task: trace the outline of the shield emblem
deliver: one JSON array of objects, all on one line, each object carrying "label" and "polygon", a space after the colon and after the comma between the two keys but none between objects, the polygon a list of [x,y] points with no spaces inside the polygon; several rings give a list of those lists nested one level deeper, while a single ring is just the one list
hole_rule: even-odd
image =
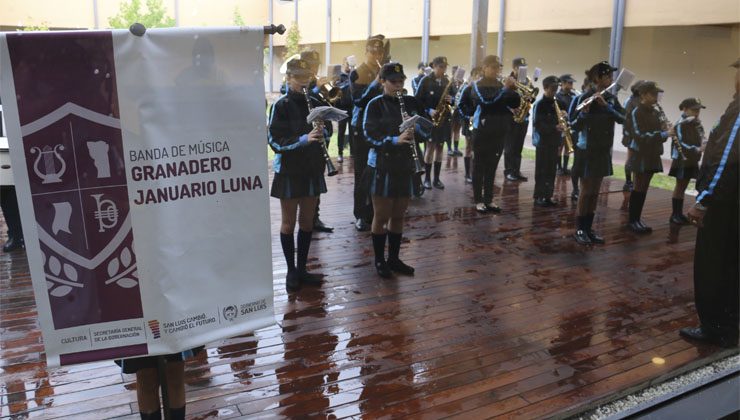
[{"label": "shield emblem", "polygon": [[89,324],[142,317],[141,301],[129,209],[129,203],[119,119],[68,102],[56,110],[21,127],[21,131],[33,204],[54,324],[57,329]]}]

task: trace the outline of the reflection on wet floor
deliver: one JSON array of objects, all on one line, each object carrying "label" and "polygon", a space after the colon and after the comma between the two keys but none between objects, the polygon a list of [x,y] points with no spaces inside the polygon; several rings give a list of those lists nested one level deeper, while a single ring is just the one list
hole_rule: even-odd
[{"label": "reflection on wet floor", "polygon": [[[322,197],[322,219],[336,227],[334,234],[316,234],[309,262],[311,269],[327,275],[325,286],[287,296],[284,290],[285,265],[276,239],[273,246],[276,325],[208,345],[206,350],[186,364],[188,411],[196,419],[248,416],[259,418],[292,417],[440,417],[450,415],[473,418],[495,415],[523,418],[548,417],[566,413],[678,369],[718,357],[721,350],[684,341],[677,336],[678,328],[695,323],[691,273],[695,228],[669,226],[670,192],[651,189],[643,215],[655,229],[653,235],[637,237],[626,230],[622,190],[606,182],[600,197],[595,226],[608,240],[605,246],[583,249],[572,240],[574,204],[570,200],[570,178],[559,177],[556,186],[557,208],[539,209],[532,205],[533,182],[501,184],[499,173],[494,199],[504,210],[501,214],[481,215],[473,210],[470,189],[452,157],[443,176],[447,189],[430,191],[410,205],[401,257],[416,268],[416,276],[381,280],[374,272],[369,234],[356,232],[352,223],[351,158],[340,165],[341,174],[328,180],[330,193]],[[0,254],[0,416],[58,418],[137,418],[134,377],[120,372],[113,363],[105,362],[46,369],[25,254]],[[272,199],[273,232],[278,233],[279,207]],[[662,365],[651,362],[655,357],[665,360]],[[529,161],[524,173],[534,171]]]}]

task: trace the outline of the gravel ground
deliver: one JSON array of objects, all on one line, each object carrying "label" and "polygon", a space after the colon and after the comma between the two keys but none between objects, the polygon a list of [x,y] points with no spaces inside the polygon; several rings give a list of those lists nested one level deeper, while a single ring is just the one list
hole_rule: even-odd
[{"label": "gravel ground", "polygon": [[698,387],[731,373],[740,370],[740,355],[736,355],[726,358],[656,385],[654,385],[575,417],[580,420],[596,420],[620,418],[633,414],[641,409],[654,405],[674,397],[679,394]]}]

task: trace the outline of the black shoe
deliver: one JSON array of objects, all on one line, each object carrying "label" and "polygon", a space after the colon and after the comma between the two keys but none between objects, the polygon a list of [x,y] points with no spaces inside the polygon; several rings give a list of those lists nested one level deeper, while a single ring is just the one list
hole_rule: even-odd
[{"label": "black shoe", "polygon": [[25,248],[24,238],[10,237],[3,246],[3,251],[6,253],[11,252],[15,250]]},{"label": "black shoe", "polygon": [[473,182],[472,178],[468,176],[466,176],[465,179],[465,183],[468,184],[472,184]]},{"label": "black shoe", "polygon": [[640,220],[637,221],[637,222],[642,228],[645,233],[650,233],[654,230],[652,228],[646,225]]},{"label": "black shoe", "polygon": [[415,188],[414,195],[416,198],[420,198],[424,195],[425,191],[424,187],[421,185],[419,185],[418,188]]},{"label": "black shoe", "polygon": [[327,225],[318,218],[317,217],[314,221],[313,229],[316,231],[322,232],[329,233],[333,232],[334,228]]},{"label": "black shoe", "polygon": [[514,182],[518,181],[518,177],[516,175],[512,174],[508,174],[505,176],[506,180]]},{"label": "black shoe", "polygon": [[370,225],[364,220],[362,218],[358,218],[355,223],[355,227],[357,231],[364,232],[362,231],[367,231],[370,229]]},{"label": "black shoe", "polygon": [[686,225],[690,223],[688,219],[685,215],[681,214],[677,215],[675,214],[670,217],[669,222],[672,224],[679,225]]},{"label": "black shoe", "polygon": [[318,286],[322,285],[323,281],[323,275],[314,274],[306,271],[299,274],[301,284],[311,286]]},{"label": "black shoe", "polygon": [[389,259],[387,263],[387,267],[394,272],[410,276],[414,275],[414,268],[402,262],[400,259],[392,260]]},{"label": "black shoe", "polygon": [[499,206],[493,203],[488,203],[490,204],[486,204],[486,207],[489,212],[500,213],[502,210]]},{"label": "black shoe", "polygon": [[719,336],[707,333],[700,327],[686,327],[680,329],[679,334],[681,336],[690,339],[717,345],[728,348],[737,347],[738,343],[737,337],[727,337]]},{"label": "black shoe", "polygon": [[547,198],[542,200],[543,202],[543,206],[546,207],[553,207],[557,206],[557,203],[550,198]]},{"label": "black shoe", "polygon": [[524,176],[520,173],[516,175],[517,180],[523,182],[527,182],[528,180],[528,178]]},{"label": "black shoe", "polygon": [[633,182],[631,181],[626,181],[622,189],[623,192],[631,192],[633,189]]},{"label": "black shoe", "polygon": [[454,155],[459,157],[463,156],[463,153],[461,151],[457,150],[455,150],[454,153]]},{"label": "black shoe", "polygon": [[538,207],[546,207],[545,200],[542,198],[536,198],[534,201],[534,205]]},{"label": "black shoe", "polygon": [[630,222],[627,226],[631,231],[638,234],[642,234],[647,233],[639,222],[640,221],[633,221],[635,222]]},{"label": "black shoe", "polygon": [[563,175],[567,176],[570,176],[571,174],[571,170],[570,170],[566,168],[562,170],[563,174]]},{"label": "black shoe", "polygon": [[579,198],[579,192],[576,191],[572,193],[570,197],[572,202],[577,202]]},{"label": "black shoe", "polygon": [[288,271],[286,278],[286,290],[289,292],[295,292],[301,289],[301,282],[300,277],[297,271]]},{"label": "black shoe", "polygon": [[593,244],[587,232],[579,229],[575,232],[574,237],[579,244],[584,245],[589,245]]},{"label": "black shoe", "polygon": [[455,152],[452,150],[448,150],[447,153],[448,157],[449,155],[450,157],[455,156]]},{"label": "black shoe", "polygon": [[429,180],[425,180],[423,183],[423,187],[428,190],[430,190],[432,189],[432,185],[430,181]]},{"label": "black shoe", "polygon": [[479,213],[483,214],[488,212],[488,207],[483,203],[477,203],[475,207],[476,211]]},{"label": "black shoe", "polygon": [[392,274],[386,262],[384,261],[376,261],[375,263],[375,267],[377,272],[380,277],[385,278],[391,278]]},{"label": "black shoe", "polygon": [[436,180],[433,182],[433,186],[438,189],[444,189],[445,187],[441,180]]},{"label": "black shoe", "polygon": [[605,242],[604,238],[592,231],[587,231],[587,235],[592,243],[595,244],[604,244]]},{"label": "black shoe", "polygon": [[558,168],[556,172],[557,175],[560,176],[565,175],[565,171],[561,168]]}]

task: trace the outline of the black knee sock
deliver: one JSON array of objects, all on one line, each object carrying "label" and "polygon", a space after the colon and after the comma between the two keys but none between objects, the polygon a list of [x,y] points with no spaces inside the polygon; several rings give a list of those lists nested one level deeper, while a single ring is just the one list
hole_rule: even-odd
[{"label": "black knee sock", "polygon": [[579,187],[578,178],[574,176],[571,178],[572,184],[572,188],[574,193],[578,193],[579,191]]},{"label": "black knee sock", "polygon": [[568,153],[564,153],[562,160],[562,169],[567,169],[569,161],[569,155]]},{"label": "black knee sock", "polygon": [[399,260],[400,249],[402,236],[402,233],[395,233],[388,231],[388,261],[395,261]]},{"label": "black knee sock", "polygon": [[161,410],[157,410],[156,412],[150,413],[146,413],[140,412],[140,416],[142,420],[161,420],[162,416],[161,414]]},{"label": "black knee sock", "polygon": [[684,201],[683,199],[679,199],[673,198],[672,201],[672,212],[674,216],[679,216],[683,215],[683,205]]},{"label": "black knee sock", "polygon": [[170,416],[171,420],[184,420],[185,418],[185,406],[184,406],[180,408],[171,408],[170,411]]},{"label": "black knee sock", "polygon": [[425,181],[431,181],[431,174],[432,164],[428,163],[425,163]]},{"label": "black knee sock", "polygon": [[465,173],[465,177],[468,178],[470,177],[470,169],[471,157],[464,157],[464,163]]},{"label": "black knee sock", "polygon": [[576,221],[576,230],[579,230],[586,231],[587,227],[587,222],[588,216],[577,216]]},{"label": "black knee sock", "polygon": [[646,192],[632,191],[630,196],[629,207],[629,219],[630,223],[635,222],[640,220],[643,207],[646,197]]},{"label": "black knee sock", "polygon": [[454,143],[454,151],[458,151],[459,149],[459,140],[455,140]]},{"label": "black knee sock", "polygon": [[372,234],[373,247],[375,256],[375,262],[385,262],[385,245],[387,234]]},{"label": "black knee sock", "polygon": [[586,216],[586,229],[584,229],[588,232],[592,232],[592,228],[595,215],[595,213],[591,213],[587,215]]},{"label": "black knee sock", "polygon": [[295,270],[295,249],[294,238],[293,234],[286,234],[280,233],[280,239],[288,270],[289,272]]},{"label": "black knee sock", "polygon": [[297,252],[298,256],[297,263],[297,268],[299,272],[305,272],[312,235],[312,231],[306,232],[299,229],[297,237]]},{"label": "black knee sock", "polygon": [[439,181],[439,178],[441,170],[442,162],[434,162],[434,179],[435,181]]}]

